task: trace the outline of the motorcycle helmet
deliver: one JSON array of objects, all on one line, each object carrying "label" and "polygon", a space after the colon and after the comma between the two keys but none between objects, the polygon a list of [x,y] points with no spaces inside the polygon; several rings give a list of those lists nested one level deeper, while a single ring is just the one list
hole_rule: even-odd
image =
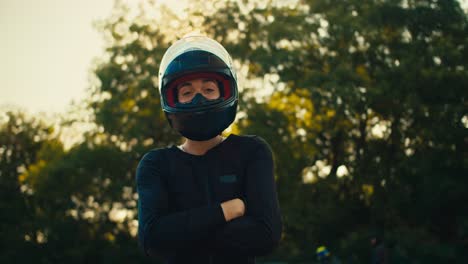
[{"label": "motorcycle helmet", "polygon": [[[159,70],[159,89],[162,108],[170,125],[183,136],[192,140],[201,141],[210,139],[218,135],[234,121],[237,109],[238,98],[237,79],[231,57],[221,44],[205,36],[188,36],[179,40],[169,47],[162,59]],[[198,94],[189,102],[179,103],[177,96],[177,87],[183,83],[198,78],[214,80],[219,87],[220,97],[214,100],[209,100]]]}]

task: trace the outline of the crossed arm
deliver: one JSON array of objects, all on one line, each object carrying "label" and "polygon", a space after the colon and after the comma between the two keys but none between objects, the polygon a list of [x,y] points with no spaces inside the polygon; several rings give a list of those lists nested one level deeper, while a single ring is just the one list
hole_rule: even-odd
[{"label": "crossed arm", "polygon": [[143,158],[137,170],[137,187],[139,195],[139,236],[140,244],[148,255],[171,255],[183,249],[184,252],[214,250],[219,253],[228,254],[238,254],[254,256],[263,255],[271,251],[280,239],[281,229],[281,222],[273,175],[273,163],[271,153],[268,147],[263,145],[258,148],[254,158],[246,167],[247,181],[244,200],[236,198],[219,204],[205,206],[175,213],[169,213],[168,202],[168,196],[165,184],[160,177],[162,160],[161,155],[148,155]]}]

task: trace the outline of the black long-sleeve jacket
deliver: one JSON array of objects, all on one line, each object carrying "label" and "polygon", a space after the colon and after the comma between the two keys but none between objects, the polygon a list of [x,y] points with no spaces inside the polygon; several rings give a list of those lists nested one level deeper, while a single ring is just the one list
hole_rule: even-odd
[{"label": "black long-sleeve jacket", "polygon": [[[255,256],[269,254],[280,241],[282,226],[273,173],[273,160],[270,148],[264,140],[256,136],[242,136],[230,135],[225,141],[210,150],[204,155],[198,156],[185,153],[175,146],[150,151],[141,160],[136,172],[137,190],[139,195],[138,210],[139,227],[138,232],[139,242],[146,254],[163,256],[170,263],[255,263]],[[226,223],[220,203],[235,198],[240,198],[246,203],[246,214]]]}]

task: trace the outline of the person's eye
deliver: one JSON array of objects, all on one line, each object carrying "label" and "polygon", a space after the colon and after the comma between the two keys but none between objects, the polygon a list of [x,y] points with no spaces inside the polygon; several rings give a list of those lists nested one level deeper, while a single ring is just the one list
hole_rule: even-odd
[{"label": "person's eye", "polygon": [[190,96],[192,92],[192,90],[191,89],[183,88],[185,89],[181,89],[178,91],[178,95],[181,96]]}]

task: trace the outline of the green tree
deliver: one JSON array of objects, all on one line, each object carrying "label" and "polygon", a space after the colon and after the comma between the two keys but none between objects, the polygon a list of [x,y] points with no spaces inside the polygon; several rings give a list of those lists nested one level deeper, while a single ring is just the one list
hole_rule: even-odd
[{"label": "green tree", "polygon": [[[317,243],[327,243],[343,253],[355,252],[363,262],[369,250],[368,233],[375,229],[386,230],[386,237],[394,240],[414,259],[437,262],[466,258],[461,246],[466,244],[466,213],[459,211],[466,196],[459,188],[466,185],[466,179],[459,176],[466,174],[466,154],[463,150],[466,140],[466,84],[468,79],[466,68],[467,20],[457,1],[301,1],[292,6],[282,6],[249,1],[228,1],[221,10],[204,20],[207,30],[226,45],[249,70],[250,79],[276,79],[270,86],[286,98],[296,94],[311,102],[313,109],[309,122],[317,124],[318,131],[288,117],[304,111],[293,102],[282,113],[289,116],[278,118],[275,112],[277,102],[274,97],[267,97],[262,107],[252,104],[243,105],[247,121],[240,124],[242,131],[257,131],[275,145],[280,185],[293,186],[284,182],[298,182],[310,171],[317,180],[321,172],[326,175],[313,186],[295,189],[294,193],[288,188],[281,194],[283,207],[286,211],[286,245],[297,244],[297,256],[310,255]],[[338,179],[339,167],[349,172],[346,177]],[[294,141],[302,137],[306,139],[298,148]],[[252,87],[265,85],[265,81],[253,83]],[[291,126],[296,127],[296,132],[284,128]],[[303,89],[310,91],[308,96],[304,96]]]},{"label": "green tree", "polygon": [[[30,186],[25,183],[23,174],[29,166],[37,161],[37,153],[47,144],[53,135],[53,128],[49,125],[45,124],[40,118],[33,118],[22,112],[18,111],[4,111],[0,117],[0,207],[3,211],[0,215],[0,232],[3,236],[0,240],[0,261],[7,262],[13,259],[24,263],[34,261],[39,252],[39,248],[35,242],[37,238],[36,225],[34,218],[34,206],[32,198],[33,192]],[[24,254],[24,252],[29,252],[29,254]]]}]

